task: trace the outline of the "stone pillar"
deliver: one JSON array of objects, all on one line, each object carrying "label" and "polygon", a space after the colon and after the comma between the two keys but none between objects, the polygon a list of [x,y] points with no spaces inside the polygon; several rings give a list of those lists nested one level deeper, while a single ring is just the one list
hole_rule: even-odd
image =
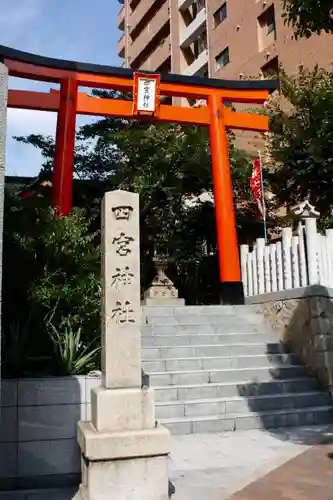
[{"label": "stone pillar", "polygon": [[141,363],[140,298],[139,198],[137,194],[121,191],[114,191],[105,194],[102,209],[102,386],[91,391],[91,421],[78,423],[78,440],[82,453],[82,482],[78,495],[84,500],[168,500],[168,455],[170,451],[170,435],[168,430],[156,424],[154,409],[154,394],[152,389],[142,386]]},{"label": "stone pillar", "polygon": [[[3,223],[4,201],[5,168],[5,158],[6,136],[7,114],[8,83],[8,69],[4,64],[0,63],[0,311],[1,309],[2,276],[2,261],[3,239]],[[1,317],[0,319],[0,347],[1,345]]]}]

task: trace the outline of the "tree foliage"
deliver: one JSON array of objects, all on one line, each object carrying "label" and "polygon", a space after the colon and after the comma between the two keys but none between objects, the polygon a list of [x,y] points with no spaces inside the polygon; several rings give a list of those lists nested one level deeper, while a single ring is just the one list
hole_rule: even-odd
[{"label": "tree foliage", "polygon": [[[200,196],[204,192],[212,192],[212,180],[209,143],[207,129],[173,124],[156,124],[107,118],[81,128],[77,136],[75,155],[75,174],[80,179],[97,180],[94,195],[89,198],[89,193],[83,191],[81,182],[79,192],[74,188],[75,203],[95,213],[99,201],[104,191],[116,188],[134,191],[140,193],[141,213],[141,234],[143,247],[147,247],[155,238],[165,240],[175,257],[194,256],[200,251],[203,237],[214,240],[215,224],[207,224],[207,213],[214,217],[213,203],[207,201],[190,207],[184,202],[189,199]],[[245,222],[256,210],[251,197],[248,181],[251,169],[251,163],[247,155],[233,147],[232,135],[230,136],[231,158],[234,194],[236,203],[242,200],[242,209],[238,214],[238,225],[241,231]],[[29,136],[19,140],[39,148],[42,153],[44,160],[42,175],[49,175],[54,152],[54,143],[51,137]],[[107,98],[119,97],[115,92],[95,91],[95,95]],[[197,222],[197,232],[193,223],[194,217]],[[208,228],[202,232],[205,220]],[[210,234],[206,234],[209,227]]]},{"label": "tree foliage", "polygon": [[266,109],[271,119],[269,149],[271,157],[271,167],[272,172],[269,179],[278,204],[293,205],[307,198],[319,209],[324,218],[332,209],[333,149],[333,71],[323,69],[316,67],[312,70],[300,68],[297,76],[287,76],[281,69],[280,74],[282,98],[277,94],[271,98]]},{"label": "tree foliage", "polygon": [[333,4],[332,0],[282,0],[284,11],[284,16],[287,22],[294,28],[295,34],[297,36],[309,38],[314,34],[320,34],[321,32],[332,33],[333,31],[333,16],[332,14]]},{"label": "tree foliage", "polygon": [[92,229],[89,219],[77,210],[68,217],[57,220],[49,206],[47,193],[22,200],[16,191],[7,188],[5,200],[4,235],[4,257],[2,314],[4,341],[2,345],[4,374],[16,376],[33,372],[54,373],[57,364],[52,356],[52,346],[49,325],[51,321],[54,326],[62,331],[65,319],[75,333],[80,332],[81,354],[86,345],[99,345],[100,327],[100,271],[99,234]]},{"label": "tree foliage", "polygon": [[[50,188],[34,188],[35,196],[20,201],[15,193],[7,193],[7,205],[5,258],[17,257],[6,270],[6,321],[8,325],[16,313],[11,306],[14,296],[22,318],[28,318],[28,313],[32,312],[32,328],[39,340],[33,355],[47,352],[50,357],[56,340],[58,346],[53,355],[53,371],[73,373],[84,370],[95,362],[95,356],[88,356],[87,345],[95,346],[100,330],[99,250],[100,206],[103,195],[107,190],[118,189],[134,191],[140,195],[141,276],[142,291],[148,287],[155,273],[153,259],[155,251],[167,254],[173,263],[169,270],[182,296],[186,295],[188,302],[202,300],[194,297],[198,289],[205,301],[214,301],[214,278],[218,285],[217,255],[208,255],[216,251],[216,236],[210,152],[208,132],[206,128],[184,126],[176,124],[163,124],[106,118],[80,128],[77,134],[75,152],[74,213],[69,217],[56,220],[50,208]],[[261,223],[252,222],[257,211],[249,187],[249,178],[251,174],[251,162],[248,156],[234,147],[232,134],[230,134],[230,159],[232,171],[234,196],[237,207],[237,224],[241,242],[262,233]],[[31,135],[17,138],[21,142],[40,149],[44,162],[38,179],[51,179],[55,146],[53,137]],[[18,257],[22,282],[11,283],[11,277]],[[98,96],[115,98],[117,93],[94,92]]]}]

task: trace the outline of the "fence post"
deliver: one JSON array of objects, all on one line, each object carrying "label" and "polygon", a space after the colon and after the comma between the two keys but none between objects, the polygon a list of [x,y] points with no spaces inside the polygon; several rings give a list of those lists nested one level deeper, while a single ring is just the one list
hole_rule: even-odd
[{"label": "fence post", "polygon": [[253,268],[252,266],[253,252],[251,253],[249,252],[247,256],[247,261],[248,281],[248,296],[252,296],[253,294]]},{"label": "fence post", "polygon": [[247,256],[249,252],[249,246],[244,244],[240,246],[241,269],[241,273],[244,290],[244,295],[247,296],[249,295],[248,284],[247,260]]},{"label": "fence post", "polygon": [[293,214],[300,220],[305,222],[305,236],[306,244],[307,264],[308,284],[310,285],[319,284],[319,268],[318,263],[319,243],[319,236],[317,233],[317,223],[316,221],[320,214],[308,200],[306,200],[292,209]]},{"label": "fence post", "polygon": [[292,274],[292,278],[293,288],[299,288],[300,286],[300,276],[299,255],[299,240],[298,236],[292,236],[291,243],[291,258]]},{"label": "fence post", "polygon": [[300,287],[304,287],[308,285],[307,266],[306,259],[305,246],[304,231],[304,227],[302,222],[300,219],[298,226],[299,249],[300,271]]},{"label": "fence post", "polygon": [[270,256],[271,276],[271,280],[272,278],[271,285],[271,291],[275,293],[278,289],[277,280],[277,270],[276,249],[276,245],[271,243],[270,248]]},{"label": "fence post", "polygon": [[327,250],[329,274],[328,279],[328,286],[333,288],[333,229],[330,229],[326,230]]},{"label": "fence post", "polygon": [[265,292],[265,283],[264,262],[265,238],[257,238],[256,248],[257,252],[257,258],[258,280],[258,294],[264,294]]},{"label": "fence post", "polygon": [[327,286],[328,278],[327,252],[326,243],[326,237],[323,235],[319,234],[317,235],[318,239],[318,243],[319,277],[319,283],[324,286]]},{"label": "fence post", "polygon": [[276,255],[277,275],[277,285],[278,291],[280,291],[284,290],[283,273],[283,269],[282,248],[282,243],[277,241],[276,246]]},{"label": "fence post", "polygon": [[257,250],[256,243],[253,247],[252,254],[252,267],[253,287],[253,295],[257,295],[258,293],[258,268],[257,261],[258,263],[257,256]]},{"label": "fence post", "polygon": [[265,246],[264,251],[264,263],[265,283],[265,290],[266,294],[271,292],[271,275],[270,256],[270,246]]},{"label": "fence post", "polygon": [[283,269],[284,285],[284,289],[287,290],[292,289],[292,279],[291,256],[291,249],[292,229],[289,227],[282,229],[282,247]]}]

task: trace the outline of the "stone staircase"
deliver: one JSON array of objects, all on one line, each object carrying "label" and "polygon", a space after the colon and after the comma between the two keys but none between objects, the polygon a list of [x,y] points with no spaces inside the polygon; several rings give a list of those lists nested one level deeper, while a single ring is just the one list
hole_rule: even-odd
[{"label": "stone staircase", "polygon": [[274,428],[294,426],[322,425],[333,421],[332,403],[328,394],[318,389],[316,380],[308,376],[305,369],[292,354],[288,353],[275,332],[269,327],[260,313],[252,306],[181,306],[177,307],[143,307],[142,323],[143,369],[149,376],[151,386],[155,388],[156,408],[156,418],[174,434],[182,434],[231,431],[260,428]]}]

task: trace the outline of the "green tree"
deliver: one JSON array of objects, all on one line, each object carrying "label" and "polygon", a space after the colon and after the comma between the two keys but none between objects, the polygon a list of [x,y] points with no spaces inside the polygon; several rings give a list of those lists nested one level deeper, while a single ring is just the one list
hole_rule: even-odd
[{"label": "green tree", "polygon": [[[84,209],[88,217],[94,217],[96,229],[100,226],[99,213],[100,201],[105,191],[115,188],[134,191],[140,194],[142,280],[143,289],[148,286],[154,274],[152,256],[157,247],[182,265],[202,258],[206,251],[207,244],[212,251],[216,246],[214,203],[210,200],[192,203],[194,199],[206,192],[212,193],[212,179],[208,129],[201,127],[131,121],[106,118],[81,128],[77,135],[75,155],[75,175],[81,182],[74,183],[74,205]],[[230,134],[230,153],[235,201],[239,207],[237,211],[237,224],[241,241],[246,241],[253,230],[257,231],[257,235],[262,233],[261,224],[252,221],[257,211],[249,187],[249,179],[251,172],[251,162],[247,155],[234,147],[232,134]],[[54,151],[54,142],[52,138],[37,136],[28,136],[19,140],[40,149],[44,160],[41,176],[50,176]],[[103,92],[94,92],[98,96],[117,98],[115,93]]]},{"label": "green tree", "polygon": [[62,331],[65,320],[80,342],[80,353],[89,345],[93,346],[99,343],[100,325],[100,268],[99,233],[94,230],[90,220],[77,209],[68,217],[57,220],[49,206],[48,191],[35,192],[33,196],[21,200],[17,186],[8,186],[6,190],[4,228],[3,316],[4,332],[3,353],[5,374],[18,375],[25,372],[41,372],[54,373],[55,364],[52,360],[52,349],[49,324]]},{"label": "green tree", "polygon": [[333,16],[332,12],[333,8],[333,4],[332,0],[282,0],[282,4],[284,9],[284,16],[287,22],[294,28],[295,34],[297,36],[309,38],[314,34],[320,34],[321,32],[332,33],[333,31]]},{"label": "green tree", "polygon": [[[187,235],[186,244],[184,224],[188,218],[193,226],[193,216],[200,217],[201,211],[196,208],[192,210],[184,203],[188,198],[197,196],[206,191],[212,191],[212,181],[208,132],[205,128],[185,126],[174,124],[151,124],[143,122],[120,120],[111,118],[100,120],[93,124],[82,127],[77,136],[75,156],[75,175],[81,179],[92,179],[96,181],[96,188],[92,195],[90,184],[86,191],[81,182],[78,190],[74,188],[74,200],[76,205],[83,206],[96,212],[96,204],[105,190],[117,188],[134,190],[140,194],[141,210],[141,225],[142,245],[147,246],[158,235],[173,247],[172,251],[180,254],[197,252],[200,247],[195,240],[191,246]],[[249,189],[250,161],[247,155],[233,147],[233,138],[230,134],[231,160],[235,201],[244,200],[238,223],[241,228],[244,212],[248,216],[255,210]],[[51,137],[30,136],[19,139],[40,149],[44,159],[42,175],[50,175],[54,151],[54,143]],[[95,91],[96,96],[111,97],[118,97],[113,93]],[[190,233],[197,238],[200,234]],[[203,226],[198,219],[198,227]]]},{"label": "green tree", "polygon": [[271,158],[271,167],[272,172],[269,176],[272,191],[275,192],[277,204],[291,206],[307,198],[319,209],[323,217],[327,216],[332,207],[333,152],[333,71],[316,67],[311,70],[300,68],[297,76],[287,76],[283,70],[280,71],[281,93],[271,97],[266,110],[271,119],[269,147]]}]

